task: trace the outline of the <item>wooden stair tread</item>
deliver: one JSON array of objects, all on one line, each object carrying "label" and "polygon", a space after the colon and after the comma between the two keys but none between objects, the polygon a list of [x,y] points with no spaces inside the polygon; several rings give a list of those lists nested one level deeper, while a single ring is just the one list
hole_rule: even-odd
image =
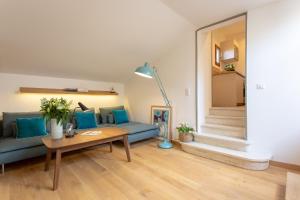
[{"label": "wooden stair tread", "polygon": [[243,130],[244,132],[245,128],[244,127],[232,126],[227,125],[223,125],[215,124],[206,123],[201,126],[206,127],[211,127],[215,128],[224,129],[229,130],[227,129],[232,130]]},{"label": "wooden stair tread", "polygon": [[238,110],[241,111],[239,110],[244,111],[245,109],[245,107],[243,106],[239,106],[237,107],[211,107],[211,109],[218,110]]},{"label": "wooden stair tread", "polygon": [[245,119],[245,116],[230,116],[218,115],[214,115],[211,114],[206,116],[208,118],[212,118],[227,119]]},{"label": "wooden stair tread", "polygon": [[246,145],[249,145],[249,142],[247,140],[234,137],[227,136],[223,135],[219,135],[210,133],[201,133],[197,134],[194,134],[196,138],[197,137],[202,137],[200,136],[207,137],[217,139],[228,141],[237,142],[242,143]]}]

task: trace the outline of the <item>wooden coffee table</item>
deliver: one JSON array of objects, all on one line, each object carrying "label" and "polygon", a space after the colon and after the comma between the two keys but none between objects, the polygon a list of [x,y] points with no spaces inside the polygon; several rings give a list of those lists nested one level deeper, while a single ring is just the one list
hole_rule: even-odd
[{"label": "wooden coffee table", "polygon": [[[65,138],[54,140],[49,136],[42,139],[43,142],[47,149],[47,152],[45,166],[45,171],[49,171],[49,165],[53,151],[56,155],[55,167],[54,170],[53,190],[56,190],[58,187],[61,156],[62,153],[80,149],[105,143],[110,143],[110,150],[112,153],[112,141],[123,140],[128,162],[131,161],[129,148],[128,137],[128,132],[124,129],[119,128],[115,127],[108,127],[106,128],[100,128],[92,129],[81,131],[76,135],[72,138]],[[102,132],[98,135],[89,136],[80,134],[88,131],[92,131],[90,130],[98,131]]]}]

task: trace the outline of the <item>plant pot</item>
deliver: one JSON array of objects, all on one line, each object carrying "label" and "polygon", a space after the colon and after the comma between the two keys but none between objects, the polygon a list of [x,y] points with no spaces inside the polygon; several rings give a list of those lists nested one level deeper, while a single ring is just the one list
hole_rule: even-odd
[{"label": "plant pot", "polygon": [[179,136],[179,140],[182,142],[189,142],[193,141],[193,134],[191,133],[180,133]]},{"label": "plant pot", "polygon": [[61,122],[58,125],[57,123],[57,119],[51,119],[51,135],[52,139],[61,139],[63,136],[63,126]]}]

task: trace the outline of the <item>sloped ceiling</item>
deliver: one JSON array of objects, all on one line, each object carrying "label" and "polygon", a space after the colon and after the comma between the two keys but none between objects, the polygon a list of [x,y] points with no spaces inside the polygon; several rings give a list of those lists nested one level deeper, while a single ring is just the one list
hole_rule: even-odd
[{"label": "sloped ceiling", "polygon": [[227,18],[247,11],[250,9],[252,9],[277,0],[160,0],[165,4],[184,17],[189,21],[198,27],[205,26],[210,24]]},{"label": "sloped ceiling", "polygon": [[272,0],[136,0],[0,0],[0,72],[29,74],[48,76],[119,82],[125,82],[133,76],[134,69],[145,61],[154,62],[171,49],[184,32],[194,30],[200,25],[205,25],[216,20],[228,17],[255,6]]},{"label": "sloped ceiling", "polygon": [[0,0],[0,72],[18,73],[59,77],[74,78],[107,81],[124,82],[133,75],[135,67],[141,65],[146,61],[152,62],[171,49],[178,37],[193,26],[188,22],[164,4],[158,0],[25,0]]}]

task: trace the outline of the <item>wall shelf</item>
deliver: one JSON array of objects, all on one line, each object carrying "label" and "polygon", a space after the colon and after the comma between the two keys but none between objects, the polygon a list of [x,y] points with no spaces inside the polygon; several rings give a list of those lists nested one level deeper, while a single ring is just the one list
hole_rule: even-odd
[{"label": "wall shelf", "polygon": [[71,94],[88,95],[118,95],[118,93],[114,91],[100,91],[96,90],[78,91],[73,91],[66,89],[60,89],[46,88],[42,88],[24,87],[20,87],[19,89],[20,93],[35,93],[52,94]]}]

